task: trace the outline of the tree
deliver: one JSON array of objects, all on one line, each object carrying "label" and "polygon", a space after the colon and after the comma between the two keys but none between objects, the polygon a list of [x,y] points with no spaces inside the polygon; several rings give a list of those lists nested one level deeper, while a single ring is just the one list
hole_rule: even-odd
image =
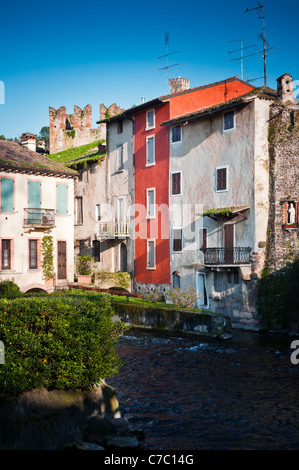
[{"label": "tree", "polygon": [[49,147],[49,127],[47,126],[43,126],[41,129],[37,139],[40,140],[44,140],[45,142],[45,146],[48,151]]}]

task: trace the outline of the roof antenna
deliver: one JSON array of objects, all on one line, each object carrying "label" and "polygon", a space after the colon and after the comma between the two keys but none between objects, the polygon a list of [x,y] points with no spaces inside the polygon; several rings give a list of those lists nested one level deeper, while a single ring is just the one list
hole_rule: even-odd
[{"label": "roof antenna", "polygon": [[243,81],[243,59],[250,56],[255,55],[257,54],[251,54],[244,56],[243,55],[243,50],[252,47],[254,47],[254,45],[252,46],[245,46],[247,47],[243,48],[243,39],[241,39],[237,40],[228,41],[229,43],[236,42],[240,42],[241,44],[241,48],[236,50],[231,51],[227,52],[230,54],[234,52],[241,51],[241,55],[240,58],[236,58],[231,60],[232,61],[240,60],[241,62],[241,78]]},{"label": "roof antenna", "polygon": [[[267,80],[266,61],[266,55],[267,57],[266,50],[266,42],[267,42],[265,38],[265,26],[264,9],[264,5],[258,5],[260,6],[254,8],[245,10],[245,13],[250,11],[257,10],[257,14],[259,18],[263,20],[263,33],[261,36],[263,40],[263,52],[264,70],[264,85],[267,86]],[[261,10],[261,15],[259,12],[260,8]]]},{"label": "roof antenna", "polygon": [[169,87],[169,83],[168,70],[169,68],[175,66],[180,64],[178,64],[168,65],[168,59],[169,55],[178,53],[180,51],[178,51],[171,53],[168,52],[168,48],[169,42],[168,33],[166,33],[165,36],[166,49],[167,53],[164,55],[158,57],[158,59],[163,58],[161,57],[166,57],[167,64],[166,67],[161,68],[158,70],[167,70],[167,81],[166,92],[168,95],[170,90]]}]

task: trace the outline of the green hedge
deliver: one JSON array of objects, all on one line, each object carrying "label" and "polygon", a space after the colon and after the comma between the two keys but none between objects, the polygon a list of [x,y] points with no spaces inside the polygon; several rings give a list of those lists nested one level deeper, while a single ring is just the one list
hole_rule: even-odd
[{"label": "green hedge", "polygon": [[271,328],[279,330],[284,329],[291,329],[299,327],[299,305],[298,301],[299,283],[299,260],[278,271],[274,272],[258,281],[258,291],[257,306],[263,325],[267,328]]},{"label": "green hedge", "polygon": [[40,387],[59,390],[68,390],[72,389],[89,390],[102,379],[117,373],[120,362],[114,350],[114,345],[124,328],[121,323],[112,321],[113,310],[111,306],[111,297],[107,294],[72,292],[46,295],[38,295],[24,296],[14,299],[0,298],[0,340],[4,342],[5,352],[5,364],[0,365],[0,392],[16,395]]}]

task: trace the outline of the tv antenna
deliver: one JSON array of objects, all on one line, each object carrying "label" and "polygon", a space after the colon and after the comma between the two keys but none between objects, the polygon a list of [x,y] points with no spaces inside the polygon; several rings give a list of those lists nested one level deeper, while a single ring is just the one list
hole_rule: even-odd
[{"label": "tv antenna", "polygon": [[231,61],[241,60],[241,78],[243,81],[243,59],[250,56],[255,55],[256,55],[255,53],[244,56],[243,55],[243,50],[255,46],[247,46],[243,48],[243,39],[239,39],[237,40],[227,41],[230,43],[236,42],[240,42],[241,47],[242,48],[227,52],[230,54],[234,52],[242,51],[241,52],[240,57],[230,60]]},{"label": "tv antenna", "polygon": [[258,15],[259,19],[262,19],[263,23],[263,33],[261,36],[263,40],[263,51],[264,71],[264,85],[267,86],[267,79],[266,60],[267,55],[266,52],[266,42],[268,46],[269,46],[265,38],[265,26],[264,9],[264,5],[258,5],[260,6],[254,8],[245,10],[245,13],[248,12],[256,10]]},{"label": "tv antenna", "polygon": [[166,33],[165,36],[166,49],[167,53],[163,55],[158,57],[158,59],[165,57],[166,57],[166,67],[161,68],[158,70],[165,70],[166,68],[167,74],[167,85],[166,89],[167,91],[167,95],[169,92],[169,82],[168,71],[170,67],[173,67],[180,64],[177,64],[169,65],[168,60],[169,55],[175,54],[179,52],[179,51],[174,52],[170,53],[168,52],[169,42],[168,33]]}]

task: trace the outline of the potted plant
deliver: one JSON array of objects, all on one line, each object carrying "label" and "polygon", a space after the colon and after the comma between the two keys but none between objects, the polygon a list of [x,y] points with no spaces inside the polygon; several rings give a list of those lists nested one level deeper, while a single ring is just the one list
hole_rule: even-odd
[{"label": "potted plant", "polygon": [[42,261],[41,265],[42,265],[43,276],[42,276],[47,286],[54,286],[54,282],[55,274],[54,270],[53,253],[53,237],[49,235],[45,235],[43,238],[41,243]]},{"label": "potted plant", "polygon": [[78,275],[77,274],[78,282],[78,283],[89,284],[91,283],[92,273],[91,275],[92,265],[92,257],[90,256],[78,256],[77,262],[76,264]]}]

